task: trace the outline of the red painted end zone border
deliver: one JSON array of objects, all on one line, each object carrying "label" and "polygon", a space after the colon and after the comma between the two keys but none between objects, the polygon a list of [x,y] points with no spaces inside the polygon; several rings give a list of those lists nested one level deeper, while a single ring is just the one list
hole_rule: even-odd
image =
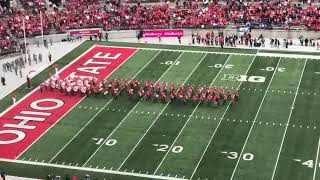
[{"label": "red painted end zone border", "polygon": [[[0,115],[0,158],[11,159],[15,159],[20,155],[31,145],[49,129],[54,125],[71,109],[83,99],[81,96],[68,96],[56,91],[48,91],[41,93],[38,87],[27,95],[15,105],[11,107]],[[79,76],[95,76],[100,82],[104,79],[134,54],[137,49],[133,48],[122,48],[103,46],[94,46],[58,73],[61,80],[73,73]]]}]

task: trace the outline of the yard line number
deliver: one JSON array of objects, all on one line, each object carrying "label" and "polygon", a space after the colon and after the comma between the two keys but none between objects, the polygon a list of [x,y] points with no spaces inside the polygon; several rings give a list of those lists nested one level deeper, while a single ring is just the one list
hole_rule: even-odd
[{"label": "yard line number", "polygon": [[[220,153],[225,154],[228,159],[235,160],[239,158],[239,153],[237,152],[225,152],[225,151]],[[246,161],[250,161],[254,159],[254,155],[251,153],[244,153],[241,158]]]},{"label": "yard line number", "polygon": [[[107,140],[104,144],[108,146],[114,146],[117,142],[118,141],[114,139],[111,139]],[[104,141],[106,139],[102,138],[91,138],[95,141],[98,141],[94,144],[98,145],[101,145]]]},{"label": "yard line number", "polygon": [[163,63],[162,61],[160,64],[170,65],[174,64],[174,65],[179,65],[180,63],[180,61],[177,61],[174,63],[174,61],[167,61]]},{"label": "yard line number", "polygon": [[283,72],[287,69],[285,68],[281,68],[281,67],[276,69],[275,67],[266,67],[265,69],[261,69],[261,70],[265,70],[271,72],[275,70],[275,69],[279,72]]},{"label": "yard line number", "polygon": [[[151,144],[156,147],[157,147],[156,151],[161,152],[166,152],[168,151],[170,146],[166,144]],[[171,150],[173,153],[181,153],[183,151],[183,147],[181,146],[173,146]]]},{"label": "yard line number", "polygon": [[[227,64],[223,67],[227,69],[231,69],[235,66],[232,64]],[[213,66],[208,66],[211,67],[218,68],[222,68],[223,66],[223,64],[216,64]]]},{"label": "yard line number", "polygon": [[[309,168],[314,168],[314,160],[309,160],[303,161],[300,159],[293,159],[294,161],[302,163],[300,164],[302,165]],[[320,163],[318,163],[318,167],[320,168]]]}]

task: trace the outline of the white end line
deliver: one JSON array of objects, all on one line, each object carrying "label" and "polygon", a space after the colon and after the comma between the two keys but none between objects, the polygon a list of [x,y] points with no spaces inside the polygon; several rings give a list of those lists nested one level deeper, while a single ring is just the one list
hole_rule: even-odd
[{"label": "white end line", "polygon": [[[45,134],[53,127],[66,115],[82,101],[85,97],[84,97],[81,99],[71,108],[61,117],[53,124],[44,132],[34,141],[24,150],[15,158],[17,159],[23,154],[35,143]],[[10,110],[12,109],[21,102],[31,95],[40,88],[39,87],[39,86],[33,90],[26,95],[17,102],[17,103],[10,107],[0,114],[0,118],[2,116]],[[73,64],[81,58],[86,54],[96,47],[94,44],[93,46],[84,52],[74,60],[70,63],[59,70],[59,74],[60,73]]]}]

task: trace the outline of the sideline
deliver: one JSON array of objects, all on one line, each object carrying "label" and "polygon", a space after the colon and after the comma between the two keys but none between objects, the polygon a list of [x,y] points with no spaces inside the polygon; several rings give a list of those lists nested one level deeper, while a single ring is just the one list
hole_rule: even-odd
[{"label": "sideline", "polygon": [[117,171],[111,170],[99,169],[95,168],[79,167],[66,165],[54,164],[38,162],[27,161],[17,160],[12,160],[4,159],[0,158],[1,163],[2,162],[15,163],[29,165],[41,166],[48,167],[60,168],[65,169],[78,170],[96,172],[101,173],[112,174],[130,176],[141,177],[153,179],[172,180],[186,180],[186,179],[171,177],[165,176],[151,175],[143,174],[128,172]]}]

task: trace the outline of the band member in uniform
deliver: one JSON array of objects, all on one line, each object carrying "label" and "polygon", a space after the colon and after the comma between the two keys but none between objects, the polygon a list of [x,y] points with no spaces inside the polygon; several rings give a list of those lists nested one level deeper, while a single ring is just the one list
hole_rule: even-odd
[{"label": "band member in uniform", "polygon": [[214,103],[217,107],[219,104],[219,96],[216,94],[215,93],[213,100]]},{"label": "band member in uniform", "polygon": [[75,85],[74,87],[73,85],[73,91],[75,96],[78,92],[79,88],[79,86]]},{"label": "band member in uniform", "polygon": [[227,97],[224,93],[222,98],[223,100],[223,105],[226,105],[227,103]]},{"label": "band member in uniform", "polygon": [[193,105],[197,104],[198,102],[198,95],[196,94],[194,95],[193,96]]},{"label": "band member in uniform", "polygon": [[87,87],[86,89],[86,86],[82,86],[81,89],[81,97],[86,95],[87,92],[86,91]]}]

